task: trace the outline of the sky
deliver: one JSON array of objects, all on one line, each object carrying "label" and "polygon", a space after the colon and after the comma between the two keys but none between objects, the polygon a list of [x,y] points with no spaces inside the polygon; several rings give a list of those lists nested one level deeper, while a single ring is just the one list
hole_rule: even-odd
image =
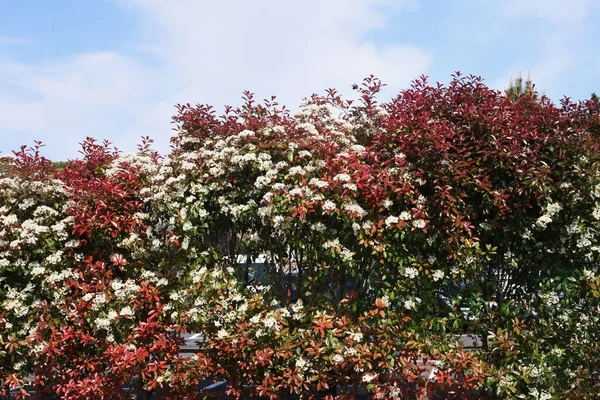
[{"label": "sky", "polygon": [[491,88],[505,89],[511,77],[530,74],[537,88],[557,102],[565,95],[577,100],[587,99],[593,91],[600,92],[600,1],[591,0],[197,0],[0,0],[0,155],[40,140],[46,145],[42,154],[55,161],[78,158],[79,143],[88,136],[109,140],[123,152],[134,152],[142,136],[152,137],[159,152],[166,154],[173,125],[171,121],[177,103],[212,104],[220,112],[225,104],[240,105],[243,90],[253,91],[260,100],[274,95],[291,110],[295,110],[303,98],[332,87],[349,96],[353,85],[372,73],[388,85],[380,100],[391,98],[423,74],[432,82],[447,83],[455,71],[482,76]]}]

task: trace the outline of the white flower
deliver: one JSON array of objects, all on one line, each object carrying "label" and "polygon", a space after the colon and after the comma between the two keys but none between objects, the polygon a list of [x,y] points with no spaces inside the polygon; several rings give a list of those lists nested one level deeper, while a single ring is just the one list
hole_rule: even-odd
[{"label": "white flower", "polygon": [[269,329],[272,328],[278,329],[277,328],[277,323],[276,319],[272,316],[267,316],[263,321],[264,326]]},{"label": "white flower", "polygon": [[229,336],[229,334],[225,329],[221,329],[217,332],[217,336],[219,339],[223,339]]},{"label": "white flower", "polygon": [[37,354],[39,354],[43,352],[46,348],[46,344],[43,342],[36,344],[33,348],[33,352]]},{"label": "white flower", "polygon": [[388,216],[385,221],[386,226],[390,227],[389,226],[398,224],[399,220],[399,218],[395,216]]},{"label": "white flower", "polygon": [[404,307],[407,309],[413,309],[416,305],[416,304],[413,300],[409,299],[404,302]]},{"label": "white flower", "polygon": [[290,307],[294,313],[297,313],[303,310],[304,306],[303,307],[303,303],[301,299],[300,299]]},{"label": "white flower", "polygon": [[326,226],[321,222],[317,222],[311,226],[311,229],[321,233],[325,231],[326,230]]},{"label": "white flower", "polygon": [[552,221],[552,219],[550,215],[544,214],[537,219],[535,224],[541,229],[545,229],[549,223],[550,224]]},{"label": "white flower", "polygon": [[298,157],[301,158],[311,158],[312,156],[311,152],[307,150],[302,150],[298,152]]},{"label": "white flower", "polygon": [[313,135],[318,135],[319,133],[315,126],[313,124],[307,123],[301,123],[297,125],[298,130],[299,129],[302,129]]},{"label": "white flower", "polygon": [[289,195],[293,197],[296,196],[302,196],[302,189],[297,187],[289,191]]},{"label": "white flower", "polygon": [[415,228],[419,228],[420,229],[424,228],[426,224],[424,220],[422,219],[417,219],[412,222],[412,224]]},{"label": "white flower", "polygon": [[364,336],[363,333],[357,332],[351,332],[349,335],[350,338],[357,343],[360,343],[363,339]]},{"label": "white flower", "polygon": [[323,248],[328,249],[335,248],[339,248],[341,245],[339,241],[340,240],[336,238],[333,240],[329,240],[323,244]]},{"label": "white flower", "polygon": [[107,300],[106,299],[105,295],[101,293],[98,293],[94,298],[92,304],[92,309],[96,311],[100,309],[102,305],[106,303]]},{"label": "white flower", "polygon": [[553,396],[549,393],[545,391],[542,391],[539,396],[539,400],[550,400],[552,397]]},{"label": "white flower", "polygon": [[16,215],[14,214],[10,214],[12,215],[4,216],[3,219],[4,225],[8,226],[9,225],[16,224],[18,221],[18,219]]},{"label": "white flower", "polygon": [[351,356],[356,354],[356,350],[352,347],[346,347],[344,353],[347,356]]},{"label": "white flower", "polygon": [[332,361],[336,363],[340,363],[344,361],[344,357],[342,355],[338,354],[337,354],[333,356]]},{"label": "white flower", "polygon": [[328,211],[332,211],[336,209],[337,208],[336,204],[332,201],[330,200],[326,200],[323,205],[323,210]]},{"label": "white flower", "polygon": [[562,210],[562,206],[558,203],[549,203],[546,207],[546,211],[549,216],[554,216],[554,215]]},{"label": "white flower", "polygon": [[60,262],[61,261],[63,252],[59,250],[60,251],[57,251],[53,254],[47,257],[46,258],[46,262],[50,264],[56,264]]},{"label": "white flower", "polygon": [[410,212],[406,211],[402,211],[399,216],[400,219],[404,221],[408,221],[412,219],[412,214]]},{"label": "white flower", "polygon": [[432,274],[432,276],[433,280],[437,282],[439,280],[443,279],[445,275],[445,274],[443,271],[439,270],[435,270]]},{"label": "white flower", "polygon": [[122,308],[120,312],[120,315],[125,317],[129,317],[133,316],[133,312],[131,308],[128,306],[126,306]]},{"label": "white flower", "polygon": [[285,161],[281,161],[276,164],[275,163],[275,168],[279,170],[280,170],[288,166],[288,163]]},{"label": "white flower", "polygon": [[597,220],[600,220],[600,207],[596,206],[593,211],[592,214],[593,218]]},{"label": "white flower", "polygon": [[308,369],[311,365],[312,364],[301,357],[297,359],[295,363],[296,368],[301,371],[306,371],[304,370]]},{"label": "white flower", "polygon": [[168,280],[165,278],[160,278],[162,279],[158,279],[156,283],[156,286],[164,286],[168,285]]},{"label": "white flower", "polygon": [[276,228],[278,228],[285,220],[284,216],[278,215],[273,218],[273,226]]},{"label": "white flower", "polygon": [[408,267],[404,269],[404,276],[409,278],[412,279],[416,278],[418,276],[419,272],[416,268],[412,267]]},{"label": "white flower", "polygon": [[492,226],[488,222],[482,221],[479,225],[482,230],[488,231],[492,229]]},{"label": "white flower", "polygon": [[352,260],[353,257],[355,253],[346,248],[344,248],[340,253],[340,255],[343,261],[347,261],[345,262]]},{"label": "white flower", "polygon": [[330,184],[326,181],[316,178],[311,178],[309,182],[309,184],[315,186],[319,188],[327,188],[329,185]]},{"label": "white flower", "polygon": [[335,181],[345,182],[349,182],[351,178],[348,174],[338,174],[332,179]]},{"label": "white flower", "polygon": [[356,203],[346,203],[344,206],[344,210],[348,211],[352,213],[355,213],[362,217],[364,217],[367,213],[361,206]]},{"label": "white flower", "polygon": [[278,182],[272,185],[272,190],[275,191],[280,191],[284,189],[285,189],[286,185],[280,182]]},{"label": "white flower", "polygon": [[79,246],[80,244],[81,243],[77,240],[69,240],[65,245],[66,248],[75,248]]},{"label": "white flower", "polygon": [[302,166],[294,166],[290,168],[288,173],[293,176],[296,175],[304,175],[305,173],[305,171]]},{"label": "white flower", "polygon": [[108,329],[110,325],[110,319],[98,318],[95,321],[95,323],[98,329]]},{"label": "white flower", "polygon": [[183,242],[182,240],[181,246],[182,250],[188,250],[190,242],[190,238],[188,237],[184,237]]},{"label": "white flower", "polygon": [[92,293],[88,293],[86,294],[81,298],[86,302],[91,300],[94,296],[94,294]]},{"label": "white flower", "polygon": [[255,331],[255,335],[258,339],[259,338],[268,334],[262,329],[257,329],[256,333]]},{"label": "white flower", "polygon": [[560,299],[556,292],[551,291],[551,292],[544,293],[540,294],[540,298],[542,298],[548,306],[552,307],[560,302]]},{"label": "white flower", "polygon": [[377,374],[371,373],[367,373],[362,377],[362,381],[366,383],[369,383],[374,380],[377,376]]}]

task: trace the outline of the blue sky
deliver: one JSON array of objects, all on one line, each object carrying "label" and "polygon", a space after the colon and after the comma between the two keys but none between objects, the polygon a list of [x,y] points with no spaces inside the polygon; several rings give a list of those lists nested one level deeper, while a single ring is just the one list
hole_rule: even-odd
[{"label": "blue sky", "polygon": [[78,157],[78,145],[87,135],[110,140],[124,152],[134,151],[141,136],[153,136],[158,150],[166,153],[172,127],[170,120],[176,103],[210,103],[221,109],[222,104],[239,104],[242,90],[253,90],[260,99],[276,94],[280,102],[294,109],[304,97],[332,86],[349,95],[351,84],[372,73],[388,84],[384,98],[394,95],[423,73],[433,81],[447,82],[454,71],[482,76],[494,88],[503,89],[512,75],[530,73],[538,88],[557,101],[565,94],[575,99],[587,99],[592,91],[600,92],[600,2],[591,0],[221,0],[0,0],[0,155],[39,139],[46,143],[44,154],[54,161]]}]

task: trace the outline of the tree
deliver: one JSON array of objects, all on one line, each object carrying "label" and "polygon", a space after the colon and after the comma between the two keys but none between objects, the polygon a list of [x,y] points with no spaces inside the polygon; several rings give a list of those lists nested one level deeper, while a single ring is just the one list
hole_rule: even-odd
[{"label": "tree", "polygon": [[528,95],[537,98],[537,91],[535,90],[535,86],[532,81],[530,73],[528,73],[528,78],[524,81],[520,73],[518,73],[516,79],[510,79],[509,87],[507,89],[506,93],[509,98],[514,99],[522,95]]}]

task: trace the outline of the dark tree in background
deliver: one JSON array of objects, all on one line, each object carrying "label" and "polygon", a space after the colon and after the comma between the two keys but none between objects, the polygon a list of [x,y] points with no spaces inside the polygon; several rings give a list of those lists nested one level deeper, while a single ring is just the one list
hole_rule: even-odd
[{"label": "dark tree in background", "polygon": [[523,79],[520,73],[518,73],[516,78],[510,80],[509,85],[506,92],[508,97],[512,99],[516,99],[522,95],[528,95],[537,98],[538,94],[531,78],[531,74],[529,72],[526,80]]}]

